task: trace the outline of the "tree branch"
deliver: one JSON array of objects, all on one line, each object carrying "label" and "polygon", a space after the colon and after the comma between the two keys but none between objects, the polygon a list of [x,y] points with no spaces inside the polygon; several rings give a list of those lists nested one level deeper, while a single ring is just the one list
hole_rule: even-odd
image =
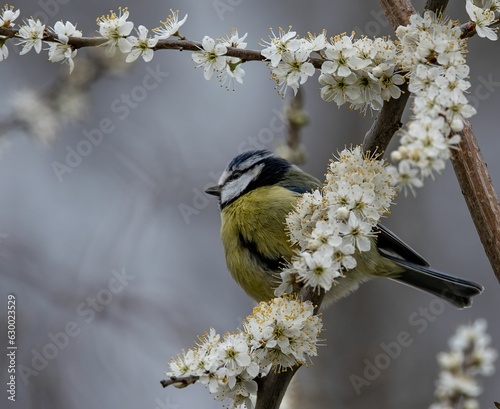
[{"label": "tree branch", "polygon": [[303,107],[304,103],[304,92],[300,87],[297,94],[288,101],[285,106],[284,111],[286,119],[287,130],[286,141],[275,148],[277,155],[296,165],[301,165],[305,163],[307,155],[304,147],[301,143],[301,129],[309,123],[309,118]]},{"label": "tree branch", "polygon": [[[159,40],[153,50],[175,49],[181,51],[185,50],[190,51],[199,51],[203,49],[201,42],[192,41],[184,39],[168,39],[164,40]],[[240,58],[243,62],[252,61],[265,61],[265,59],[261,54],[260,50],[243,49],[231,47],[227,47],[227,51],[226,56]],[[98,47],[109,40],[101,37],[69,37],[68,44],[77,49],[88,47]],[[0,36],[4,36],[10,38],[20,38],[18,35],[18,29],[0,27]],[[59,42],[56,35],[45,30],[43,41],[50,42]],[[324,60],[320,58],[309,58],[309,60],[317,70],[322,67]]]},{"label": "tree branch", "polygon": [[186,377],[171,377],[170,379],[166,380],[161,380],[160,382],[163,387],[164,388],[169,387],[167,386],[173,385],[178,388],[183,388],[193,384],[200,379],[199,378],[198,376],[188,376]]},{"label": "tree branch", "polygon": [[288,123],[288,130],[287,145],[293,150],[299,149],[300,141],[300,129],[308,123],[308,118],[303,108],[303,91],[299,89],[295,97],[291,99],[285,111]]},{"label": "tree branch", "polygon": [[[278,409],[285,394],[291,380],[301,365],[298,365],[284,372],[271,372],[265,377],[256,379],[258,385],[257,400],[255,409]],[[310,287],[304,287],[298,295],[304,301],[311,301],[315,307],[314,314],[317,314],[325,294],[324,290],[319,291],[315,290]],[[188,376],[184,377],[172,377],[169,379],[159,381],[164,388],[172,385],[178,388],[183,388],[193,384],[199,380],[199,376]]]},{"label": "tree branch", "polygon": [[491,179],[472,130],[470,123],[467,121],[465,127],[461,133],[462,139],[458,150],[454,150],[452,154],[452,163],[463,194],[478,233],[488,258],[498,280],[500,283],[500,206],[498,198],[491,182]]},{"label": "tree branch", "polygon": [[408,25],[411,14],[417,14],[410,1],[406,0],[379,0],[379,4],[380,3],[389,22],[395,31],[400,25]]},{"label": "tree branch", "polygon": [[[384,152],[396,131],[402,126],[401,119],[408,100],[410,95],[407,91],[407,85],[405,84],[401,87],[403,92],[400,98],[391,100],[384,102],[383,106],[376,118],[372,126],[365,136],[363,143],[364,151],[376,152],[374,151]],[[382,7],[387,18],[395,31],[401,25],[408,25],[410,16],[416,12],[411,4],[408,0],[379,0]]]},{"label": "tree branch", "polygon": [[[300,365],[295,366],[295,367],[284,372],[271,372],[265,377],[258,379],[258,383],[257,400],[255,409],[278,409],[285,394],[288,386],[291,380],[300,367]],[[304,301],[311,301],[315,307],[314,313],[317,314],[325,294],[324,290],[318,291],[310,287],[304,287],[298,296]]]},{"label": "tree branch", "polygon": [[424,7],[425,10],[429,10],[433,11],[437,13],[443,13],[446,8],[448,4],[449,0],[427,0],[427,1]]},{"label": "tree branch", "polygon": [[[469,123],[467,122],[462,134],[461,148],[452,152],[452,161],[455,172],[473,220],[488,258],[498,280],[500,283],[500,205],[490,177]],[[399,122],[407,100],[402,98],[385,103],[374,124],[365,137],[365,150],[384,149],[390,140],[390,130],[385,129],[388,123],[388,128],[394,128]],[[388,18],[394,28],[401,24],[406,24],[411,5],[405,0],[380,0]],[[476,33],[474,22],[469,22],[462,25],[462,38],[468,38]],[[427,7],[443,7],[447,1],[428,0]],[[398,115],[392,119],[391,113]]]},{"label": "tree branch", "polygon": [[[476,33],[477,35],[476,29],[476,25],[473,21],[468,21],[460,26],[462,33],[461,38],[463,39],[473,37]],[[496,21],[488,27],[492,28],[500,25],[500,13],[499,11],[495,11],[495,17]]]},{"label": "tree branch", "polygon": [[372,125],[370,129],[366,134],[363,143],[363,147],[365,151],[374,152],[376,151],[381,153],[385,151],[393,136],[401,127],[402,125],[401,119],[410,95],[407,84],[406,83],[401,86],[402,94],[399,99],[391,99],[385,102],[383,106]]},{"label": "tree branch", "polygon": [[[363,143],[365,151],[375,152],[376,151],[381,152],[385,151],[393,136],[400,128],[402,124],[401,120],[410,95],[406,83],[400,87],[403,93],[399,99],[393,99],[386,101],[370,129],[365,136]],[[411,14],[416,13],[409,1],[405,0],[380,0],[381,5],[386,15],[394,30],[400,25],[407,25]],[[443,12],[449,0],[428,0],[425,7],[429,10],[436,12],[439,11]]]}]

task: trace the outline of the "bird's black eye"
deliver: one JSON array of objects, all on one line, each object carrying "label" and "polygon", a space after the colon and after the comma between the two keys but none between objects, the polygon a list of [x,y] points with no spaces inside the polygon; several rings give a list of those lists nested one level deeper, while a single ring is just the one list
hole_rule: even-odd
[{"label": "bird's black eye", "polygon": [[230,176],[229,180],[233,180],[239,178],[243,173],[242,171],[236,170],[235,172],[234,170]]}]

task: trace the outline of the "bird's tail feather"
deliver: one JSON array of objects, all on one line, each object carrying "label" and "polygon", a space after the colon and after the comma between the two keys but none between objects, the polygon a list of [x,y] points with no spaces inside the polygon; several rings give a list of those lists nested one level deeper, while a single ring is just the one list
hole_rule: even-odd
[{"label": "bird's tail feather", "polygon": [[408,261],[399,258],[384,254],[385,257],[390,259],[405,269],[399,276],[392,278],[395,280],[432,294],[437,296],[451,303],[459,308],[469,307],[472,302],[471,297],[480,294],[483,290],[482,286],[476,283],[466,280],[450,276],[425,266],[418,265]]}]

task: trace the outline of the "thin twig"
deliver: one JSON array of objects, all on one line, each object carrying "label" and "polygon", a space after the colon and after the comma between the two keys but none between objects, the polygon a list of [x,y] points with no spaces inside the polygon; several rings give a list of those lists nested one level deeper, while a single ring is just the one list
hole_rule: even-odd
[{"label": "thin twig", "polygon": [[[471,21],[467,21],[469,22],[464,23],[460,26],[462,33],[461,38],[463,39],[472,37],[477,34],[476,28],[476,24]],[[491,28],[498,27],[500,24],[500,13],[499,11],[495,11],[495,19],[494,23],[489,26]]]},{"label": "thin twig", "polygon": [[302,89],[300,88],[295,96],[288,100],[285,107],[284,112],[286,119],[287,130],[286,135],[286,141],[278,146],[276,149],[276,153],[280,156],[297,165],[301,165],[305,163],[307,155],[304,147],[301,143],[301,129],[309,123],[309,118],[303,107],[304,103],[304,95]]},{"label": "thin twig", "polygon": [[288,132],[287,145],[293,150],[297,149],[300,144],[300,131],[303,126],[307,124],[308,120],[307,116],[303,109],[303,91],[299,89],[295,97],[291,99],[286,109],[286,116],[288,123]]},{"label": "thin twig", "polygon": [[[395,29],[400,25],[407,25],[411,15],[417,13],[408,0],[379,0],[391,25]],[[153,50],[173,49],[177,50],[198,51],[202,49],[202,43],[188,40],[183,37],[180,39],[173,39],[159,40]],[[244,62],[251,61],[266,61],[259,50],[242,49],[231,47],[227,47],[227,56],[239,58]],[[100,46],[109,40],[102,37],[69,37],[68,42],[74,49],[78,49],[88,47],[96,47]],[[468,38],[476,35],[475,23],[470,21],[461,25],[462,33],[462,38]],[[428,0],[426,9],[437,11],[443,11],[447,1],[441,0]],[[0,27],[0,35],[9,38],[19,38],[18,33],[19,29]],[[45,29],[43,40],[47,42],[59,42],[57,35]],[[322,58],[309,58],[308,62],[311,62],[316,69],[320,69],[324,61]],[[491,27],[498,26],[500,14],[496,12],[497,21]]]},{"label": "thin twig", "polygon": [[[153,50],[159,50],[172,49],[181,51],[185,50],[190,51],[199,51],[203,49],[201,42],[192,41],[184,39],[167,39],[165,40],[159,40]],[[233,47],[227,47],[226,56],[240,58],[243,62],[252,61],[265,61],[265,58],[261,55],[261,51],[257,50],[242,49]],[[109,40],[101,37],[69,37],[68,42],[74,49],[78,49],[88,47],[97,47],[102,45]],[[0,36],[4,36],[10,38],[20,38],[17,34],[19,30],[11,28],[0,28]],[[43,40],[47,42],[59,42],[56,35],[45,30]],[[325,60],[319,58],[309,58],[308,61],[312,63],[315,68],[319,69]]]},{"label": "thin twig", "polygon": [[173,385],[178,388],[183,388],[193,384],[200,379],[199,378],[198,376],[188,376],[186,377],[172,377],[169,379],[160,381],[161,385],[165,388],[169,386]]}]

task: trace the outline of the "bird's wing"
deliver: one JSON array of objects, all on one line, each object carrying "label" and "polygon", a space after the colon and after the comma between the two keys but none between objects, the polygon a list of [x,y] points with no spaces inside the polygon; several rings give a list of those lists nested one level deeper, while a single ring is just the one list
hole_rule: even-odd
[{"label": "bird's wing", "polygon": [[287,174],[286,178],[278,183],[277,184],[291,191],[301,195],[307,192],[312,192],[312,191],[321,187],[321,184],[318,179],[304,172],[297,167],[293,167]]},{"label": "bird's wing", "polygon": [[377,241],[377,246],[380,251],[391,256],[395,256],[421,266],[429,267],[429,263],[413,249],[393,233],[381,224],[377,224],[377,228],[379,231]]},{"label": "bird's wing", "polygon": [[[377,246],[381,252],[393,256],[400,258],[421,266],[429,266],[428,262],[414,250],[383,225],[378,224],[378,232]],[[289,171],[288,178],[278,184],[298,195],[320,188],[321,184],[317,179],[297,168]]]}]

